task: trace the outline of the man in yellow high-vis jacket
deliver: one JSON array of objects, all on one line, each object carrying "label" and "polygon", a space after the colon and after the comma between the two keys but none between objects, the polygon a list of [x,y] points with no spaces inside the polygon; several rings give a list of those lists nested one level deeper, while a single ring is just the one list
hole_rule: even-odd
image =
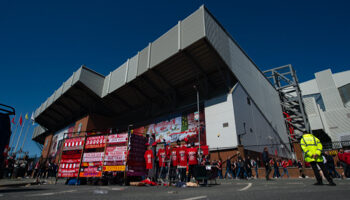
[{"label": "man in yellow high-vis jacket", "polygon": [[314,172],[317,182],[313,185],[323,185],[322,180],[322,178],[319,172],[319,170],[317,166],[318,165],[323,172],[324,175],[329,183],[329,185],[333,186],[337,185],[333,182],[333,179],[329,176],[328,171],[325,166],[323,162],[323,158],[321,154],[322,152],[323,147],[319,139],[317,138],[313,135],[309,133],[304,133],[300,141],[301,146],[303,151],[304,151],[304,158],[305,162],[309,162]]}]

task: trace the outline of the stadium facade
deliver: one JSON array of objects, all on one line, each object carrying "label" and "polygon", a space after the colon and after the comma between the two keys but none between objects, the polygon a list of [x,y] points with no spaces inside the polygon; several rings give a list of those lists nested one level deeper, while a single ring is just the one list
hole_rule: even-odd
[{"label": "stadium facade", "polygon": [[157,136],[167,140],[184,139],[181,134],[189,134],[190,119],[196,116],[197,106],[197,91],[199,95],[199,105],[201,124],[201,128],[193,132],[198,135],[200,129],[202,142],[208,145],[210,152],[230,152],[236,150],[239,145],[243,145],[245,149],[255,152],[261,152],[264,147],[268,145],[270,153],[286,157],[291,157],[291,150],[278,92],[249,57],[239,46],[232,37],[205,7],[201,7],[185,19],[180,21],[172,28],[106,76],[100,74],[84,66],[75,71],[35,112],[35,121],[40,125],[35,128],[32,139],[44,145],[43,158],[54,156],[59,148],[59,141],[63,139],[65,133],[81,133],[87,131],[105,130],[112,128],[117,131],[122,131],[133,129],[148,133],[151,127],[162,126],[158,131],[169,128],[178,123],[181,127],[178,134],[173,131],[155,132]]}]

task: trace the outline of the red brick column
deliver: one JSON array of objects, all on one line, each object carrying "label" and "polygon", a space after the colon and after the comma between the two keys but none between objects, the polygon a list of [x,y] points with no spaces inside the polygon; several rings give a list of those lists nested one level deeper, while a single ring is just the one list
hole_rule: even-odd
[{"label": "red brick column", "polygon": [[244,146],[242,145],[238,145],[237,147],[238,151],[243,159],[244,158],[245,158]]},{"label": "red brick column", "polygon": [[302,160],[304,160],[303,157],[303,152],[301,148],[300,143],[296,142],[293,142],[293,146],[297,161],[298,160],[304,161]]}]

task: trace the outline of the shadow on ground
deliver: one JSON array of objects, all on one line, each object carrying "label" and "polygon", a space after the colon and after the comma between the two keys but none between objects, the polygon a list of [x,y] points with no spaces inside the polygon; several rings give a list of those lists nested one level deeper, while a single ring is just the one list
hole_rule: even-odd
[{"label": "shadow on ground", "polygon": [[14,188],[6,187],[8,188],[0,189],[0,194],[3,193],[8,193],[19,192],[23,192],[38,191],[42,191],[47,189],[33,188]]}]

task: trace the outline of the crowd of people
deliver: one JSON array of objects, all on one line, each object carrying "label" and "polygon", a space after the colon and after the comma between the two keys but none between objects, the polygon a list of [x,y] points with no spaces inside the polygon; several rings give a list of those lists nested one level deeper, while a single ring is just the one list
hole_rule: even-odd
[{"label": "crowd of people", "polygon": [[6,158],[4,164],[2,171],[1,178],[15,179],[16,178],[41,178],[56,177],[56,175],[58,168],[57,164],[50,160],[44,160],[42,159],[38,160],[34,159],[30,159],[27,155],[22,158],[16,158],[16,155],[11,155]]},{"label": "crowd of people", "polygon": [[[216,167],[219,169],[218,172],[218,178],[223,179],[223,178],[242,179],[248,179],[259,176],[258,175],[258,169],[260,161],[259,158],[253,159],[251,159],[249,155],[247,158],[243,158],[239,152],[237,155],[229,156],[224,162],[220,161],[222,160],[214,161],[214,167]],[[222,163],[226,164],[225,173],[223,177],[222,173]],[[255,172],[254,177],[253,175],[253,171]]]},{"label": "crowd of people", "polygon": [[[199,175],[198,171],[200,167],[205,168],[212,178],[228,179],[226,178],[237,179],[246,179],[259,178],[259,168],[265,168],[266,181],[270,179],[270,174],[273,170],[272,178],[290,177],[289,170],[292,167],[299,169],[299,177],[305,178],[303,168],[312,167],[319,182],[321,177],[328,180],[333,183],[332,178],[350,178],[350,165],[349,150],[345,151],[341,148],[337,155],[332,155],[326,151],[323,153],[317,149],[317,154],[311,156],[305,155],[305,167],[301,160],[287,159],[277,157],[273,155],[269,155],[267,146],[261,154],[257,154],[252,158],[250,155],[244,156],[239,152],[227,157],[223,162],[220,158],[216,160],[211,160],[209,152],[199,154],[198,149],[193,143],[186,140],[172,145],[166,144],[160,145],[154,142],[156,138],[152,137],[148,138],[147,149],[144,155],[146,168],[148,172],[147,179],[156,182],[167,180],[171,182],[189,182]],[[1,174],[2,178],[41,178],[56,177],[58,166],[53,159],[46,159],[40,158],[39,160],[29,159],[27,155],[22,158],[18,158],[14,155],[6,157]],[[302,144],[305,152],[310,148],[321,148],[316,146]],[[339,174],[336,169],[336,166],[343,168],[343,173]],[[311,142],[315,142],[312,138]]]}]

